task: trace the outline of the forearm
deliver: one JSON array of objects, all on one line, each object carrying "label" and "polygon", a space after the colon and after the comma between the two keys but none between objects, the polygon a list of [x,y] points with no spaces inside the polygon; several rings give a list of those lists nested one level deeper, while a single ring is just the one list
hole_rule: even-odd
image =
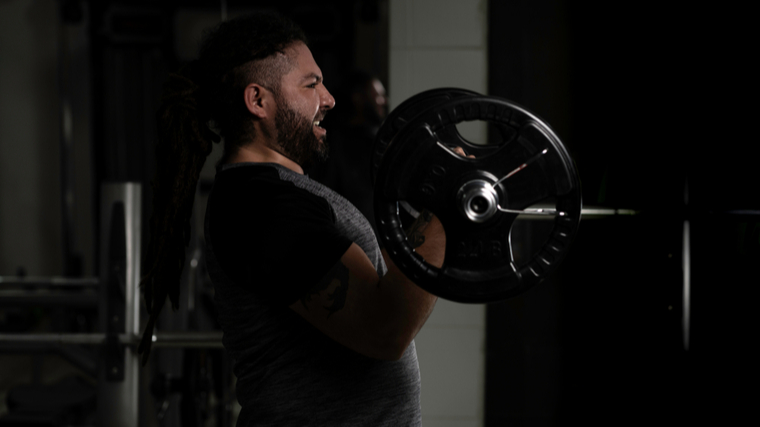
[{"label": "forearm", "polygon": [[[437,297],[418,286],[408,278],[403,273],[390,258],[384,249],[383,254],[388,268],[388,272],[379,283],[378,289],[385,306],[393,310],[392,316],[388,316],[386,323],[390,335],[396,336],[399,340],[397,347],[405,349],[422,327],[431,313],[437,301]],[[443,263],[445,250],[445,236],[441,222],[433,215],[425,210],[410,227],[407,233],[410,242],[418,254],[425,258],[426,262],[437,267],[441,267]]]},{"label": "forearm", "polygon": [[377,291],[379,295],[376,307],[385,307],[381,310],[386,310],[383,321],[378,323],[381,328],[380,334],[389,338],[389,346],[395,350],[400,356],[425,323],[432,312],[437,300],[436,296],[429,293],[415,284],[404,275],[390,258],[386,258],[388,272],[379,283]]},{"label": "forearm", "polygon": [[[343,345],[369,357],[387,360],[399,359],[431,313],[437,298],[412,283],[384,253],[389,271],[380,280],[366,255],[355,243],[326,278],[302,299],[290,305],[292,309],[324,333]],[[334,298],[342,294],[340,307],[335,307]]]}]

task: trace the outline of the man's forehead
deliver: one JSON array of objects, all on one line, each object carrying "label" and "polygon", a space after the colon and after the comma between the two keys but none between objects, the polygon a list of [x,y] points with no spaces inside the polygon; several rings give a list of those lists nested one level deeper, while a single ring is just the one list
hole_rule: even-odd
[{"label": "man's forehead", "polygon": [[319,82],[323,78],[320,69],[316,63],[309,48],[301,42],[297,42],[287,47],[286,52],[294,67],[288,74],[295,74],[294,77],[300,80],[314,79],[316,78]]}]

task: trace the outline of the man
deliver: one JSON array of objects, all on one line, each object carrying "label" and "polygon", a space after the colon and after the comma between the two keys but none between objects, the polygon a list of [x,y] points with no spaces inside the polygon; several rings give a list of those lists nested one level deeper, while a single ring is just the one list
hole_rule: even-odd
[{"label": "man", "polygon": [[[303,174],[303,167],[326,150],[326,131],[319,125],[335,104],[302,33],[293,23],[279,16],[260,14],[223,23],[207,36],[197,61],[167,83],[159,116],[158,168],[154,182],[154,202],[144,295],[151,314],[140,348],[145,361],[149,353],[153,324],[167,295],[176,307],[187,229],[198,173],[215,137],[205,125],[212,121],[225,140],[225,150],[207,206],[206,223],[207,265],[214,284],[218,318],[224,332],[223,344],[234,360],[238,402],[242,405],[238,426],[420,426],[420,379],[413,339],[433,309],[437,298],[411,283],[378,248],[377,241],[366,219],[348,201]],[[428,214],[412,227],[418,252],[432,265],[442,265],[444,238],[440,222]]]}]

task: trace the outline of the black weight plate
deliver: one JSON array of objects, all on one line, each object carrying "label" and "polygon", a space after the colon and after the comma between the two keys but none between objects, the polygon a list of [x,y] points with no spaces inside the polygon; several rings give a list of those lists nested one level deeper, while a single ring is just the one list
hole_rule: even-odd
[{"label": "black weight plate", "polygon": [[[524,108],[503,99],[483,96],[467,96],[429,107],[401,129],[387,148],[377,173],[375,196],[375,207],[381,239],[395,263],[416,283],[430,292],[447,299],[462,302],[489,302],[504,299],[526,291],[549,275],[564,257],[580,222],[581,200],[580,184],[574,164],[563,144],[547,124]],[[444,265],[439,269],[428,264],[414,251],[406,240],[398,215],[397,203],[402,200],[433,212],[443,224],[447,239]],[[555,199],[556,214],[547,243],[526,262],[518,266],[514,261],[510,239],[511,228],[519,212],[539,202]],[[516,136],[495,150],[472,159],[455,155],[447,146],[456,145],[462,146],[462,142],[444,130],[465,120],[486,120],[511,129]],[[501,210],[483,222],[474,222],[464,215],[458,196],[466,183],[475,180],[487,183],[495,193]]]}]

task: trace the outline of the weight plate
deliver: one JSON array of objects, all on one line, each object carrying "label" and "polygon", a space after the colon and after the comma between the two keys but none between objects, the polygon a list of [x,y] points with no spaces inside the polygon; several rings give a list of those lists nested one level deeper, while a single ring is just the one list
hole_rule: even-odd
[{"label": "weight plate", "polygon": [[[375,194],[375,207],[380,237],[391,258],[410,279],[433,294],[458,302],[490,302],[512,297],[529,289],[547,277],[564,257],[579,225],[582,205],[579,179],[573,162],[561,141],[546,123],[525,109],[507,100],[484,96],[462,96],[427,108],[401,128],[386,148],[377,172]],[[445,262],[440,269],[429,264],[411,247],[402,228],[397,206],[400,200],[430,210],[440,219],[446,234]],[[523,263],[516,263],[510,238],[512,226],[519,214],[551,215],[554,219],[552,229],[545,244]],[[461,146],[470,154],[472,148],[447,130],[459,122],[484,120],[506,129],[511,136],[500,145],[475,153],[476,158],[465,158],[454,153],[450,146]],[[530,207],[553,201],[552,209]]]}]

